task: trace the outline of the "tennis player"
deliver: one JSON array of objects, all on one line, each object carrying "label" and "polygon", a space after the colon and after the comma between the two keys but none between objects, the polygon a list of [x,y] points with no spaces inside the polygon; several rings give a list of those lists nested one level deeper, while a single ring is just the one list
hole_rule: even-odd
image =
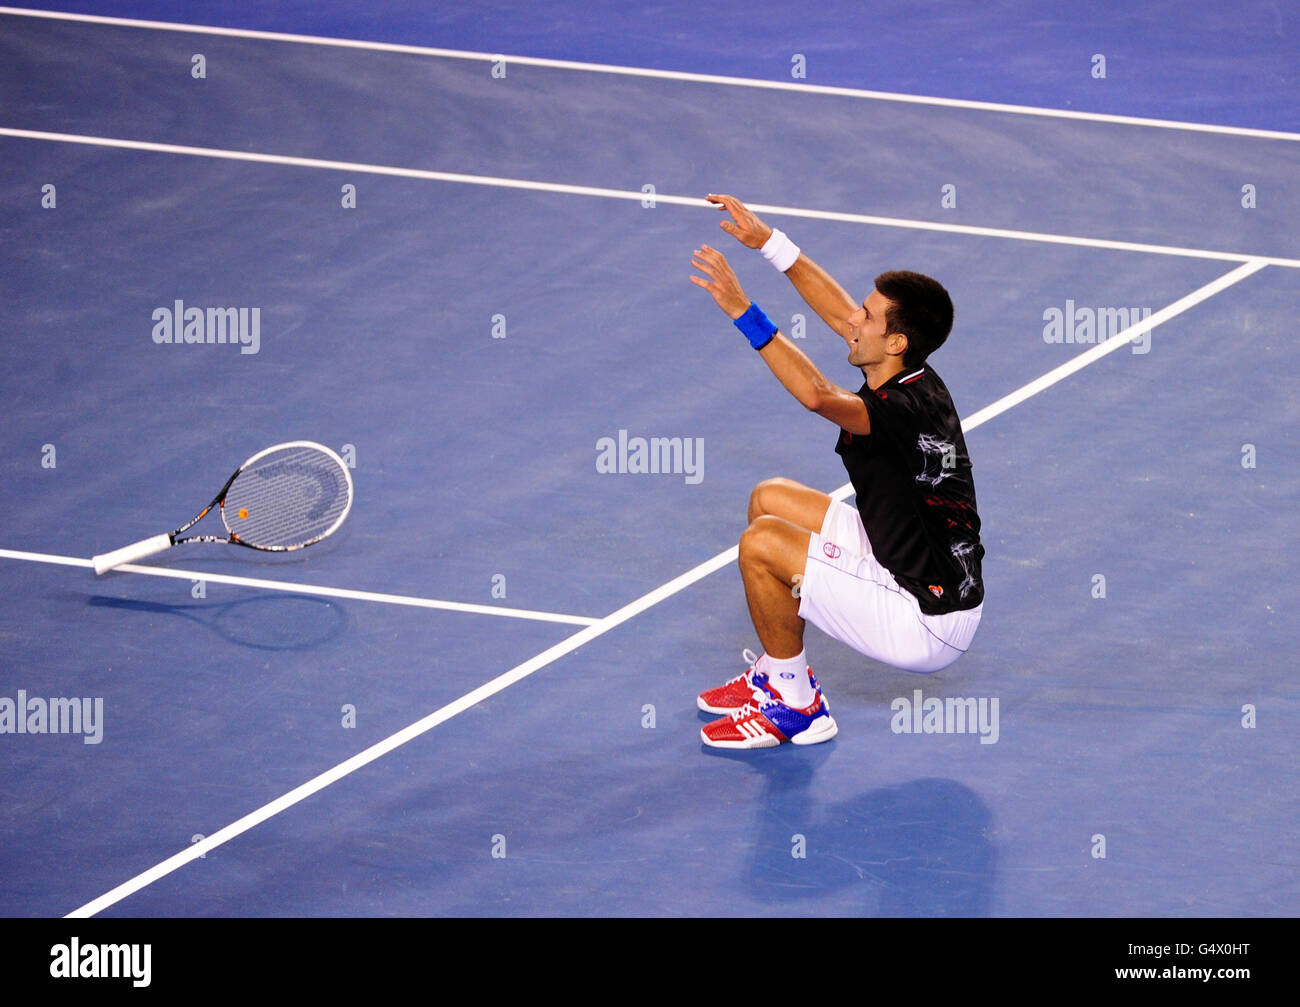
[{"label": "tennis player", "polygon": [[734,322],[783,386],[806,408],[838,426],[836,446],[856,493],[856,508],[788,479],[765,479],[750,494],[747,527],[739,542],[739,562],[751,617],[763,650],[744,674],[698,696],[700,709],[724,716],[701,728],[703,742],[716,747],[755,748],[825,742],[838,733],[829,705],[806,660],[803,640],[805,619],[867,657],[908,671],[930,673],[948,666],[969,648],[982,614],[980,525],[970,464],[960,422],[947,388],[926,361],[952,330],[953,308],[948,292],[931,277],[907,271],[882,272],[869,296],[860,304],[781,232],[768,226],[734,196],[710,194],[707,198],[730,216],[720,226],[743,245],[757,250],[787,276],[803,299],[846,343],[849,361],[866,379],[856,393],[833,384],[747,297],[723,253],[705,244],[696,249],[691,263],[705,276],[690,276]]}]

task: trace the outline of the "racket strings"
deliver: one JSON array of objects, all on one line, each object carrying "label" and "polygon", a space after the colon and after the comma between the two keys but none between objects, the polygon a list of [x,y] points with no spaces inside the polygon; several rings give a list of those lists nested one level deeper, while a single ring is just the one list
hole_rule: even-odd
[{"label": "racket strings", "polygon": [[331,456],[312,448],[296,447],[272,452],[239,473],[227,492],[221,517],[231,533],[247,544],[270,549],[287,549],[304,546],[320,540],[336,527],[350,506],[350,482],[338,462]]}]

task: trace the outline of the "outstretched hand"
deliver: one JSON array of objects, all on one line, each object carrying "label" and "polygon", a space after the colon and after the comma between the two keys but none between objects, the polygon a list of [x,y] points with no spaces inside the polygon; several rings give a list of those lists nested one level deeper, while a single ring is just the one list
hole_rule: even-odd
[{"label": "outstretched hand", "polygon": [[692,264],[708,276],[708,281],[692,274],[690,280],[710,293],[720,308],[734,320],[738,318],[748,310],[750,303],[739,283],[738,279],[724,256],[706,244],[695,250]]},{"label": "outstretched hand", "polygon": [[729,214],[731,219],[720,222],[721,228],[749,248],[759,248],[763,246],[772,233],[772,228],[768,226],[740,201],[731,195],[707,194],[706,199],[717,206],[720,211],[724,210]]}]

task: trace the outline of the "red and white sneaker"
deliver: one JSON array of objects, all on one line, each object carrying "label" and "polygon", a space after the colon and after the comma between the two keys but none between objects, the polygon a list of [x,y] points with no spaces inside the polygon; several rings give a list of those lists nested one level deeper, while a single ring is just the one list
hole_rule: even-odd
[{"label": "red and white sneaker", "polygon": [[830,740],[837,734],[838,728],[820,691],[816,693],[813,703],[800,711],[758,689],[754,689],[750,702],[727,715],[704,726],[701,730],[702,742],[713,747],[740,749],[775,747],[787,741],[797,745],[810,745]]},{"label": "red and white sneaker", "polygon": [[[757,672],[755,668],[758,658],[751,650],[746,649],[742,651],[742,658],[750,665],[743,674],[729,680],[721,686],[702,692],[697,698],[697,704],[700,710],[711,713],[724,714],[740,708],[750,701],[755,688],[761,688],[767,684],[767,676]],[[755,682],[756,674],[761,680],[761,684]]]},{"label": "red and white sneaker", "polygon": [[[751,702],[756,688],[773,698],[780,699],[780,693],[771,685],[767,674],[754,670],[758,659],[749,649],[744,649],[741,656],[750,665],[745,673],[732,679],[720,686],[701,693],[697,698],[697,705],[701,711],[717,714],[728,714]],[[814,692],[820,693],[819,683],[809,667],[809,676]],[[829,712],[830,704],[823,699]]]}]

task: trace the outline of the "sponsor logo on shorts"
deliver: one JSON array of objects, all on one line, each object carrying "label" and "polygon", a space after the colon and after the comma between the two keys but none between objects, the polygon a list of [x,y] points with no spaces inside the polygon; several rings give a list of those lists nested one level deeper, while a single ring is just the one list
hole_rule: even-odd
[{"label": "sponsor logo on shorts", "polygon": [[839,557],[842,551],[840,547],[830,542],[825,542],[823,545],[823,551],[826,556],[831,559],[835,559]]}]

